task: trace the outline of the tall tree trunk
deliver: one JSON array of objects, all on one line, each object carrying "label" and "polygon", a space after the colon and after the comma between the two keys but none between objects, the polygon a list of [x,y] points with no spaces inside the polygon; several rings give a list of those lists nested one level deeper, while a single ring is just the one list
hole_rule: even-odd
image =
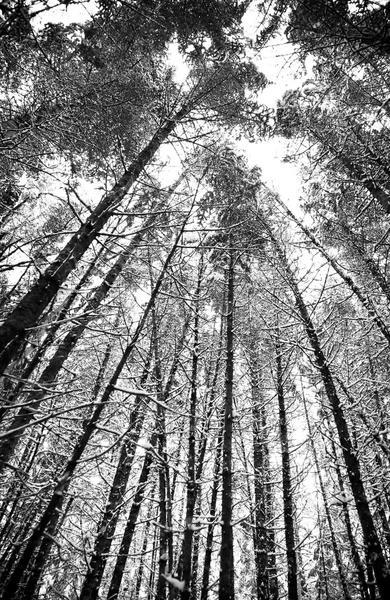
[{"label": "tall tree trunk", "polygon": [[203,260],[201,256],[199,267],[198,280],[195,295],[194,337],[192,357],[191,389],[190,396],[190,407],[189,428],[188,451],[187,494],[185,525],[182,553],[183,574],[184,586],[181,596],[183,600],[189,600],[191,596],[191,587],[192,589],[191,575],[192,541],[194,532],[193,527],[194,512],[197,495],[196,462],[196,421],[197,399],[197,381],[199,350],[199,329],[200,307],[200,298],[203,269]]},{"label": "tall tree trunk", "polygon": [[54,542],[56,532],[64,521],[73,503],[73,498],[70,498],[63,512],[57,511],[56,515],[56,519],[53,519],[43,538],[32,567],[31,572],[26,582],[23,586],[21,600],[31,600],[37,592],[39,583],[45,568],[49,554]]},{"label": "tall tree trunk", "polygon": [[78,294],[85,284],[90,278],[96,268],[99,258],[103,252],[104,248],[102,247],[74,289],[66,299],[62,306],[55,322],[49,326],[50,330],[40,346],[23,371],[20,376],[20,380],[7,398],[3,407],[0,407],[0,423],[4,416],[13,403],[40,362],[46,351],[54,341],[56,333],[60,328],[72,305]]},{"label": "tall tree trunk", "polygon": [[275,195],[275,200],[281,205],[288,216],[296,223],[331,266],[334,270],[358,299],[367,311],[369,315],[375,323],[389,344],[390,344],[390,330],[386,323],[378,313],[372,301],[360,288],[338,263],[326,250],[308,228],[303,225],[280,199]]},{"label": "tall tree trunk", "polygon": [[[89,567],[79,595],[79,600],[88,600],[97,598],[98,593],[107,559],[109,554],[119,516],[119,508],[123,501],[132,467],[136,446],[142,427],[146,411],[141,409],[143,405],[143,396],[136,396],[130,418],[128,435],[121,449],[117,467],[105,509],[98,526],[93,552],[89,563]],[[149,353],[140,381],[141,389],[146,382],[148,377],[151,357]]]},{"label": "tall tree trunk", "polygon": [[252,329],[250,333],[251,339],[250,344],[249,363],[251,386],[253,454],[254,486],[254,517],[253,540],[256,571],[256,588],[258,600],[269,600],[268,546],[269,540],[266,526],[267,522],[265,485],[266,473],[265,457],[267,440],[265,436],[266,424],[263,404],[262,381],[261,371],[258,362],[258,355],[254,347]]},{"label": "tall tree trunk", "polygon": [[317,475],[323,502],[326,517],[328,524],[332,546],[336,564],[338,570],[339,578],[343,594],[345,600],[352,600],[345,574],[343,569],[341,556],[335,533],[328,500],[323,479],[313,435],[313,433],[308,412],[307,405],[304,393],[302,395],[307,427]]},{"label": "tall tree trunk", "polygon": [[233,369],[234,363],[233,348],[234,286],[234,268],[235,256],[232,247],[230,247],[229,256],[229,263],[227,273],[227,305],[226,328],[226,359],[225,394],[224,434],[222,464],[222,509],[221,518],[222,522],[221,531],[220,571],[219,584],[219,600],[234,600],[234,566],[233,543],[232,510],[233,499],[232,480],[232,447],[233,425]]},{"label": "tall tree trunk", "polygon": [[282,362],[279,327],[277,327],[275,346],[276,354],[276,380],[279,411],[279,427],[282,456],[282,478],[284,514],[285,535],[287,562],[287,572],[288,594],[289,600],[298,600],[298,569],[295,548],[294,521],[294,510],[292,488],[290,458],[286,409],[285,408],[284,373]]},{"label": "tall tree trunk", "polygon": [[125,267],[130,257],[139,244],[143,236],[143,231],[152,225],[155,220],[155,214],[146,218],[142,229],[134,236],[126,249],[121,254],[104,279],[96,289],[88,301],[82,315],[78,317],[77,322],[69,331],[59,345],[39,379],[36,390],[29,395],[25,407],[22,407],[14,418],[0,445],[0,473],[14,452],[19,439],[26,427],[33,419],[36,412],[47,393],[47,388],[54,384],[64,364],[89,324],[95,317],[96,311],[111,290],[113,285]]},{"label": "tall tree trunk", "polygon": [[361,474],[360,464],[351,439],[348,426],[327,359],[322,349],[318,335],[286,257],[271,229],[264,218],[260,217],[261,221],[273,243],[277,256],[286,273],[289,285],[294,295],[297,308],[299,312],[310,343],[312,347],[316,365],[320,373],[326,394],[331,408],[344,458],[353,494],[367,552],[368,563],[372,564],[375,574],[377,586],[382,600],[390,600],[390,573],[370,509]]},{"label": "tall tree trunk", "polygon": [[151,518],[152,505],[154,498],[154,487],[150,494],[150,507],[147,515],[144,533],[144,537],[142,546],[140,562],[137,573],[135,590],[134,595],[134,600],[139,600],[142,583],[144,574],[145,566],[145,556],[147,551],[149,539],[149,534],[151,522],[150,520]]},{"label": "tall tree trunk", "polygon": [[120,204],[145,167],[151,160],[163,143],[174,130],[176,126],[189,112],[191,108],[188,104],[184,104],[178,112],[164,123],[110,191],[102,199],[86,221],[72,237],[61,251],[53,262],[32,287],[30,291],[26,294],[0,327],[0,373],[1,375],[17,354],[29,328],[36,326],[39,318],[52,300],[79,260],[88,249]]},{"label": "tall tree trunk", "polygon": [[159,292],[168,267],[174,254],[185,227],[189,214],[183,224],[173,246],[168,255],[140,320],[131,341],[126,348],[102,396],[75,447],[71,458],[65,468],[62,475],[56,485],[51,499],[28,541],[24,551],[17,564],[2,597],[2,600],[14,600],[18,595],[17,589],[23,575],[35,551],[52,520],[56,518],[56,511],[61,507],[64,495],[68,489],[78,462],[81,457],[95,430],[103,410],[107,404],[124,367],[130,358]]},{"label": "tall tree trunk", "polygon": [[216,444],[214,471],[214,476],[210,502],[209,517],[210,520],[208,525],[205,548],[205,553],[203,571],[202,584],[200,598],[202,600],[207,600],[210,577],[213,539],[214,534],[216,510],[219,484],[223,444],[223,425],[219,432]]},{"label": "tall tree trunk", "polygon": [[[131,471],[135,448],[146,414],[143,406],[144,402],[141,396],[137,396],[131,415],[129,427],[129,435],[121,450],[117,469],[111,489],[107,505],[98,528],[98,532],[94,545],[94,550],[90,562],[90,567],[85,579],[78,600],[88,600],[97,598],[107,559],[109,555],[115,531],[120,514],[119,510],[126,490]],[[189,320],[184,323],[182,336],[177,345],[175,353],[164,392],[163,402],[166,402],[171,390],[179,362],[179,358],[185,342]],[[119,572],[123,574],[125,564],[132,537],[132,531],[130,535],[126,526],[122,541],[120,553],[123,563],[123,569],[118,565]],[[148,477],[151,464],[146,461],[145,481],[141,478],[139,485],[140,489],[137,496],[141,497]],[[141,387],[145,383],[149,373],[151,354],[146,364],[140,381]],[[120,585],[122,577],[116,575],[115,579]],[[112,594],[119,592],[119,587],[111,590]],[[134,517],[134,510],[130,522]]]},{"label": "tall tree trunk", "polygon": [[[150,472],[153,462],[153,451],[157,443],[158,437],[155,432],[151,438],[149,444],[144,460],[143,465],[129,515],[126,524],[111,580],[109,590],[107,596],[107,600],[116,600],[119,594],[130,546],[133,538],[134,532],[144,495],[148,482]],[[97,597],[97,591],[96,593],[94,597]]]},{"label": "tall tree trunk", "polygon": [[376,183],[373,179],[366,174],[361,167],[350,159],[345,152],[336,148],[329,139],[325,139],[318,131],[313,128],[310,128],[310,132],[316,140],[334,156],[341,164],[350,176],[361,184],[379,204],[387,214],[390,214],[390,194]]},{"label": "tall tree trunk", "polygon": [[[351,553],[358,575],[362,600],[369,600],[369,591],[363,565],[352,529],[352,525],[347,502],[343,501],[342,504],[342,511]],[[335,466],[340,493],[341,498],[345,498],[345,490],[344,481],[340,466],[335,442],[333,438],[333,433],[328,419],[326,417],[326,421],[328,426],[328,434],[326,439],[330,441],[333,461]]]}]

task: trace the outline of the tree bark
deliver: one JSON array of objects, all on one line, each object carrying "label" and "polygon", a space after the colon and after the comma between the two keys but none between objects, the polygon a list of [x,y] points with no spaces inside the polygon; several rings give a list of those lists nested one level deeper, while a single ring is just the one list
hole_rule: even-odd
[{"label": "tree bark", "polygon": [[331,408],[344,458],[352,491],[353,494],[367,552],[368,563],[372,564],[375,574],[377,586],[382,600],[390,600],[390,573],[371,512],[361,474],[360,464],[350,436],[349,429],[331,372],[328,366],[328,362],[322,349],[318,335],[285,255],[274,235],[270,227],[262,216],[260,218],[273,244],[279,260],[284,269],[307,335],[312,348],[316,365],[320,373],[325,391]]},{"label": "tree bark", "polygon": [[282,457],[282,477],[284,516],[287,568],[288,596],[289,600],[298,600],[298,568],[295,547],[294,522],[294,508],[293,503],[290,458],[287,424],[287,418],[285,404],[284,379],[284,372],[282,361],[279,327],[277,327],[275,346],[276,354],[276,380],[279,411],[279,428]]},{"label": "tree bark", "polygon": [[127,363],[134,349],[158,294],[168,267],[175,252],[189,216],[187,215],[173,246],[168,255],[152,292],[148,303],[135,331],[131,341],[126,348],[112,376],[83,433],[76,445],[71,458],[64,470],[56,485],[51,499],[28,541],[24,551],[18,562],[2,596],[2,600],[17,600],[19,583],[35,551],[52,520],[56,518],[56,512],[62,503],[63,497],[68,489],[78,462],[82,455],[94,432],[102,412],[109,400],[124,367]]},{"label": "tree bark", "polygon": [[341,556],[335,533],[328,500],[322,475],[316,448],[314,441],[312,428],[311,426],[304,392],[302,396],[309,437],[311,446],[316,470],[324,507],[326,517],[328,524],[332,546],[341,586],[343,593],[344,600],[352,600],[352,597],[350,593],[345,574],[343,569]]},{"label": "tree bark", "polygon": [[197,399],[197,379],[199,351],[199,329],[200,307],[200,298],[203,267],[203,261],[201,256],[199,267],[198,280],[195,295],[194,337],[192,359],[189,429],[188,454],[187,491],[187,499],[184,536],[182,550],[182,557],[184,588],[181,594],[182,600],[189,600],[191,596],[192,583],[191,578],[192,541],[194,532],[193,527],[194,512],[197,496],[196,459],[196,421]]},{"label": "tree bark", "polygon": [[214,477],[212,490],[211,494],[209,515],[210,519],[207,530],[203,571],[202,584],[200,598],[202,600],[207,600],[210,577],[213,539],[214,532],[217,501],[219,484],[223,444],[223,425],[219,432],[216,444],[216,450],[214,468]]},{"label": "tree bark", "polygon": [[233,346],[234,280],[234,251],[230,247],[229,256],[229,262],[227,274],[227,305],[226,328],[226,359],[225,392],[224,434],[223,445],[222,468],[222,513],[220,565],[219,592],[219,600],[234,600],[234,566],[233,543],[232,510],[233,497],[232,480],[232,452],[233,418]]},{"label": "tree bark", "polygon": [[164,142],[174,130],[176,126],[190,111],[190,106],[185,104],[175,115],[167,120],[164,125],[160,128],[110,191],[105,195],[86,221],[72,237],[57,257],[24,297],[0,327],[0,373],[1,375],[17,354],[29,328],[36,326],[40,317],[80,259],[94,241],[146,166],[150,161]]}]

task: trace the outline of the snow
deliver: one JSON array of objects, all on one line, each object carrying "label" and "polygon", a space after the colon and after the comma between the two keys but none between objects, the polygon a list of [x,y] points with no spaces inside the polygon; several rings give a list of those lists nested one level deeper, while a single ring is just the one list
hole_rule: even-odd
[{"label": "snow", "polygon": [[149,450],[153,448],[152,444],[145,439],[140,439],[137,445],[140,447],[146,449],[144,450]]},{"label": "snow", "polygon": [[170,575],[164,575],[165,578],[172,586],[181,591],[183,591],[185,586],[185,582],[183,581],[181,581]]},{"label": "snow", "polygon": [[141,389],[133,388],[126,388],[119,386],[114,386],[114,389],[129,394],[141,396],[151,397],[151,394]]}]

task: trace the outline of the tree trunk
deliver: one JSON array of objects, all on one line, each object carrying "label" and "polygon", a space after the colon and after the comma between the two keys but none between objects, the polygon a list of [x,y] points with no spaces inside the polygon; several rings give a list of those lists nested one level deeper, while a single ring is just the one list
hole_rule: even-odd
[{"label": "tree trunk", "polygon": [[266,525],[267,521],[265,483],[266,468],[265,459],[267,441],[265,435],[266,423],[264,414],[261,371],[258,364],[257,353],[254,347],[252,330],[250,330],[250,365],[249,363],[251,385],[252,419],[253,451],[254,489],[254,517],[253,540],[256,571],[256,588],[258,600],[269,600],[268,546],[269,540]]},{"label": "tree trunk", "polygon": [[319,484],[324,506],[325,514],[327,519],[335,561],[338,570],[339,578],[343,594],[345,600],[352,600],[349,590],[345,574],[343,569],[341,556],[334,529],[327,496],[316,449],[314,441],[313,434],[304,393],[302,396],[309,437],[311,446]]},{"label": "tree trunk", "polygon": [[[14,401],[25,385],[27,381],[43,357],[46,351],[54,341],[57,332],[61,326],[63,320],[67,315],[71,306],[76,298],[78,294],[85,284],[90,278],[95,269],[100,256],[104,252],[102,247],[96,257],[84,274],[72,292],[69,294],[61,308],[56,321],[49,326],[50,330],[46,337],[26,367],[21,374],[20,380],[8,397],[3,407],[0,408],[0,423],[3,419],[4,415],[9,408],[11,408]],[[12,425],[10,429],[14,427]]]},{"label": "tree trunk", "polygon": [[53,262],[23,298],[0,327],[0,373],[1,375],[17,354],[29,328],[36,326],[40,317],[83,255],[87,250],[118,207],[131,187],[164,142],[174,130],[177,124],[189,113],[190,109],[189,105],[184,105],[181,109],[160,128],[110,191],[105,195],[86,221],[72,237]]},{"label": "tree trunk", "polygon": [[[352,557],[358,574],[362,600],[369,600],[369,591],[363,565],[352,529],[352,525],[349,512],[348,503],[346,502],[342,502],[342,508],[344,521]],[[340,490],[340,494],[342,498],[345,497],[345,491],[344,481],[339,464],[337,451],[328,419],[326,419],[328,426],[328,432],[327,440],[330,440],[331,444],[332,455],[337,475],[337,479]]]},{"label": "tree trunk", "polygon": [[263,225],[272,241],[277,255],[286,273],[290,287],[294,295],[297,308],[299,312],[310,343],[312,347],[316,365],[320,373],[326,394],[331,408],[344,458],[357,511],[367,551],[368,563],[372,564],[375,574],[377,586],[382,600],[390,600],[390,573],[370,509],[361,474],[359,461],[351,439],[348,426],[328,363],[321,346],[319,338],[285,255],[269,226],[264,219],[260,217]]},{"label": "tree trunk", "polygon": [[214,477],[210,503],[209,516],[210,520],[208,525],[205,549],[205,553],[203,570],[202,585],[201,589],[200,600],[207,600],[210,577],[212,550],[216,511],[218,492],[220,477],[220,473],[223,442],[223,427],[221,427],[216,444],[216,450],[214,468]]},{"label": "tree trunk", "polygon": [[[142,502],[144,498],[145,489],[147,485],[150,472],[153,461],[153,450],[156,446],[157,442],[157,434],[153,433],[149,443],[150,450],[147,451],[145,456],[143,466],[137,486],[136,492],[134,496],[131,508],[123,535],[119,551],[111,579],[109,590],[107,596],[107,600],[117,600],[123,577],[130,546],[132,541],[134,532]],[[93,597],[97,598],[98,588]]]},{"label": "tree trunk", "polygon": [[296,223],[331,266],[334,270],[358,299],[367,311],[369,315],[375,323],[389,344],[390,344],[390,331],[386,323],[378,313],[373,303],[369,297],[365,295],[361,289],[337,262],[337,260],[333,259],[308,228],[304,226],[278,197],[275,197],[276,201],[281,205],[288,216]]},{"label": "tree trunk", "polygon": [[[93,554],[90,563],[90,568],[86,576],[80,593],[79,600],[96,599],[98,594],[105,567],[120,514],[120,508],[127,486],[134,456],[134,448],[137,442],[146,415],[141,396],[137,396],[131,415],[129,427],[130,433],[121,451],[116,472],[106,508],[98,527],[98,533],[95,541]],[[167,401],[178,366],[180,354],[184,345],[189,321],[185,321],[183,331],[177,346],[164,392],[163,401]],[[124,559],[123,565],[119,562],[117,573],[123,573],[128,551],[132,537],[126,528],[122,541],[120,559]],[[151,354],[147,362],[140,382],[141,386],[145,383],[149,373]],[[150,463],[146,468],[145,482],[140,480],[141,490],[141,495],[150,470]],[[112,590],[112,594],[119,594],[119,587]],[[122,577],[118,575],[116,579],[120,585]],[[131,518],[137,518],[138,514],[134,516],[134,512]]]},{"label": "tree trunk", "polygon": [[167,269],[175,252],[189,215],[188,215],[172,248],[168,255],[152,292],[148,303],[140,320],[132,338],[114,372],[101,398],[85,428],[84,432],[76,445],[71,458],[63,472],[55,488],[51,499],[39,522],[36,526],[28,541],[25,549],[16,566],[3,595],[3,600],[16,600],[18,585],[35,551],[52,520],[56,518],[56,512],[62,503],[62,499],[69,486],[78,462],[82,455],[94,432],[102,412],[109,400],[124,367],[127,363],[134,349],[161,287]]},{"label": "tree trunk", "polygon": [[[87,303],[82,316],[77,319],[77,324],[73,326],[61,342],[39,379],[37,390],[29,395],[26,406],[21,408],[9,428],[7,434],[3,436],[3,441],[0,445],[0,473],[14,452],[20,437],[28,424],[32,421],[35,414],[47,393],[46,388],[54,384],[65,362],[81,337],[91,320],[95,318],[96,311],[110,291],[113,285],[125,267],[131,255],[141,241],[143,235],[142,230],[133,237],[126,249],[111,268],[101,283],[96,289]],[[151,215],[145,219],[143,230],[151,225],[155,220],[155,216]]]},{"label": "tree trunk", "polygon": [[227,305],[226,328],[226,360],[225,393],[224,435],[223,446],[222,469],[222,513],[220,565],[219,590],[219,600],[234,600],[234,566],[233,543],[232,510],[233,497],[232,482],[232,446],[233,424],[233,328],[234,298],[234,251],[230,247],[229,256],[229,263],[227,275]]},{"label": "tree trunk", "polygon": [[[120,509],[127,486],[132,466],[136,446],[142,427],[146,412],[143,408],[143,397],[137,396],[130,416],[129,433],[121,449],[117,467],[105,510],[100,520],[98,527],[88,571],[86,575],[79,596],[79,600],[88,600],[97,598],[105,567],[115,532],[120,513]],[[146,383],[148,377],[150,364],[150,356],[149,356],[140,380],[140,388]]]},{"label": "tree trunk", "polygon": [[279,427],[282,456],[282,476],[285,534],[287,562],[287,572],[288,594],[289,600],[298,600],[298,569],[295,548],[294,523],[292,488],[287,420],[285,405],[284,380],[284,372],[282,360],[279,329],[277,325],[276,341],[275,345],[276,355],[276,380],[279,411]]},{"label": "tree trunk", "polygon": [[199,327],[200,305],[200,298],[203,268],[203,261],[201,256],[199,267],[198,280],[195,295],[194,336],[192,359],[189,429],[188,454],[187,493],[187,499],[184,536],[182,550],[182,557],[184,588],[181,594],[182,600],[189,600],[191,596],[192,583],[191,578],[191,566],[193,530],[193,524],[195,505],[197,497],[196,459],[196,421],[197,399],[197,380],[199,349]]}]

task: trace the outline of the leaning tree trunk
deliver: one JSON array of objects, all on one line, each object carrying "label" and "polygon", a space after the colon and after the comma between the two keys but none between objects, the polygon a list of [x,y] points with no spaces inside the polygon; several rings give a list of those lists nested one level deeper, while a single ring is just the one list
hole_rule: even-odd
[{"label": "leaning tree trunk", "polygon": [[325,139],[316,129],[310,128],[310,132],[313,136],[321,145],[332,153],[335,158],[339,161],[351,178],[359,182],[379,204],[386,213],[390,214],[390,194],[380,186],[370,177],[369,177],[357,163],[352,161],[343,150],[339,150],[331,143],[329,139]]},{"label": "leaning tree trunk", "polygon": [[[107,600],[117,600],[120,590],[129,551],[142,503],[146,487],[147,487],[151,468],[153,463],[153,457],[152,453],[157,443],[157,434],[154,432],[150,440],[139,479],[131,508],[126,524],[111,580],[109,590],[107,596]],[[92,597],[97,597],[97,593]]]},{"label": "leaning tree trunk", "polygon": [[46,351],[54,341],[57,332],[61,326],[71,307],[74,301],[85,284],[91,277],[96,268],[99,258],[103,252],[103,248],[101,248],[97,255],[75,287],[66,299],[62,306],[55,322],[49,325],[49,332],[36,352],[20,375],[20,380],[6,399],[3,407],[0,407],[0,423],[9,408],[10,408],[21,391],[29,378],[41,361]]},{"label": "leaning tree trunk", "polygon": [[141,553],[140,563],[138,569],[136,580],[135,590],[134,595],[134,600],[139,600],[141,588],[143,580],[145,568],[145,559],[149,541],[150,537],[149,533],[151,522],[151,515],[154,497],[154,488],[150,494],[150,507],[147,514],[145,527],[144,532],[144,536]]},{"label": "leaning tree trunk", "polygon": [[342,564],[342,560],[339,547],[337,542],[330,510],[328,499],[326,492],[319,461],[316,447],[314,442],[313,433],[308,412],[306,400],[304,394],[303,394],[302,398],[311,447],[313,456],[321,494],[322,496],[325,513],[328,524],[333,551],[341,585],[343,592],[343,596],[345,600],[352,600],[345,574]]},{"label": "leaning tree trunk", "polygon": [[151,226],[155,220],[155,215],[151,214],[147,217],[141,230],[133,237],[131,241],[108,272],[103,280],[94,292],[88,301],[82,315],[77,319],[77,323],[69,331],[59,345],[39,379],[36,390],[29,395],[25,407],[22,407],[14,418],[0,445],[0,472],[10,459],[16,448],[20,437],[33,418],[47,392],[47,388],[54,383],[64,364],[84,332],[91,320],[95,319],[94,314],[111,290],[113,285],[124,269],[130,257],[139,244],[143,236],[143,231]]},{"label": "leaning tree trunk", "polygon": [[320,373],[325,391],[331,408],[344,458],[352,491],[354,498],[366,548],[368,562],[373,567],[380,596],[382,600],[390,600],[390,573],[371,512],[362,477],[359,460],[354,448],[349,429],[328,362],[322,348],[318,335],[285,254],[279,244],[266,220],[259,214],[262,225],[266,230],[274,246],[278,258],[285,272],[310,343],[312,347],[316,365]]},{"label": "leaning tree trunk", "polygon": [[150,161],[178,124],[190,111],[191,107],[186,103],[174,116],[166,120],[165,124],[160,128],[114,186],[102,199],[86,221],[72,237],[53,262],[41,276],[31,289],[22,299],[0,327],[0,374],[2,374],[9,364],[16,356],[29,328],[36,326],[40,317],[78,262],[94,241],[120,204],[145,167]]},{"label": "leaning tree trunk", "polygon": [[[130,417],[129,432],[126,439],[121,448],[117,467],[105,509],[98,526],[98,532],[95,539],[93,552],[89,562],[89,567],[79,595],[79,600],[93,599],[97,597],[104,570],[113,539],[122,504],[131,470],[136,447],[142,427],[146,411],[141,409],[144,400],[144,396],[136,396]],[[149,355],[140,380],[141,389],[146,382],[149,374],[150,359]]]},{"label": "leaning tree trunk", "polygon": [[366,295],[350,276],[327,251],[309,229],[301,223],[282,201],[281,199],[275,196],[275,200],[281,205],[286,213],[300,228],[327,261],[328,263],[344,282],[364,307],[387,341],[390,345],[390,330],[386,323],[378,313],[374,305],[369,296]]},{"label": "leaning tree trunk", "polygon": [[[350,548],[352,557],[355,565],[356,571],[358,575],[362,600],[369,600],[369,590],[362,560],[361,559],[353,531],[352,524],[349,512],[348,503],[341,500],[343,516]],[[344,489],[345,491],[344,481],[340,466],[332,429],[331,430],[329,421],[326,416],[326,422],[328,426],[328,433],[326,439],[323,439],[324,444],[330,441],[333,461],[335,467],[341,498],[345,497]]]},{"label": "leaning tree trunk", "polygon": [[159,292],[168,267],[175,252],[189,216],[189,214],[183,224],[173,246],[168,255],[140,320],[131,341],[126,348],[88,423],[87,423],[83,434],[77,443],[72,455],[56,485],[51,499],[44,512],[39,522],[35,527],[17,564],[3,593],[2,600],[16,600],[18,593],[18,587],[24,573],[28,566],[33,555],[40,544],[41,540],[53,519],[55,519],[56,511],[60,508],[65,494],[68,489],[78,463],[95,430],[103,410],[107,404],[124,368],[131,356]]},{"label": "leaning tree trunk", "polygon": [[[130,418],[129,435],[122,447],[116,472],[105,510],[100,521],[88,572],[86,576],[78,600],[96,599],[98,594],[104,571],[111,547],[115,531],[120,515],[120,509],[127,486],[131,471],[134,454],[134,449],[139,437],[145,416],[144,401],[142,396],[137,396]],[[185,321],[183,331],[177,346],[165,389],[163,401],[166,402],[171,390],[179,363],[180,354],[184,346],[189,321]],[[121,559],[126,561],[128,550],[131,540],[126,527],[120,551]],[[141,386],[145,383],[149,373],[151,355],[150,354],[140,382]],[[150,467],[149,463],[146,468],[146,482]]]}]

